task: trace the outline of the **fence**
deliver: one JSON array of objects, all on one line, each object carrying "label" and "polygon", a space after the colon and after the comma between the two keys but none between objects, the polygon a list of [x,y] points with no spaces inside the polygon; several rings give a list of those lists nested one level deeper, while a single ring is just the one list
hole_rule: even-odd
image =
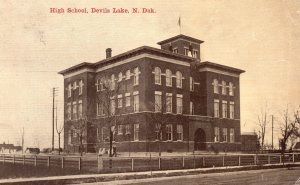
[{"label": "fence", "polygon": [[142,171],[168,170],[181,169],[210,168],[211,167],[242,166],[255,165],[275,164],[292,163],[300,162],[300,153],[288,153],[283,156],[279,154],[262,154],[228,155],[213,155],[207,156],[201,155],[179,156],[149,157],[99,157],[91,156],[85,157],[57,156],[27,155],[0,154],[0,166],[2,164],[8,163],[16,165],[29,165],[33,167],[41,167],[55,169],[74,171],[82,173],[98,173],[119,172]]}]

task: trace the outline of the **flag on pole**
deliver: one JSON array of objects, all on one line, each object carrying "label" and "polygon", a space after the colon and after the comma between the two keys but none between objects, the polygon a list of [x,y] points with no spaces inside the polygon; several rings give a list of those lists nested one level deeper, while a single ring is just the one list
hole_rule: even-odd
[{"label": "flag on pole", "polygon": [[181,17],[179,16],[178,22],[178,26],[182,27],[181,26]]}]

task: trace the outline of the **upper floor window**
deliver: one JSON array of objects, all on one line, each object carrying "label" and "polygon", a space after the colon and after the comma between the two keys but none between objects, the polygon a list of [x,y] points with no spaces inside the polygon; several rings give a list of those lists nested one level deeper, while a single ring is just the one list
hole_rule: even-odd
[{"label": "upper floor window", "polygon": [[177,110],[176,108],[177,112],[176,110],[177,114],[182,114],[183,104],[182,106],[183,102],[182,104],[183,100],[183,96],[181,94],[177,94],[176,98],[176,102],[177,106],[176,104],[177,108],[176,106]]},{"label": "upper floor window", "polygon": [[178,48],[173,48],[172,52],[173,50],[173,54],[174,53],[178,54]]},{"label": "upper floor window", "polygon": [[134,112],[139,112],[139,92],[137,91],[136,90],[133,94],[133,107],[134,105],[133,109],[134,107]]},{"label": "upper floor window", "polygon": [[128,71],[127,69],[126,74],[126,80],[130,79],[131,74],[129,69]]},{"label": "upper floor window", "polygon": [[121,71],[118,75],[118,82],[122,81],[123,75]]},{"label": "upper floor window", "polygon": [[184,48],[184,55],[188,56],[189,54],[189,48]]},{"label": "upper floor window", "polygon": [[156,84],[160,85],[161,83],[161,69],[159,67],[155,67],[154,71],[155,79],[155,84]]},{"label": "upper floor window", "polygon": [[73,83],[73,89],[76,90],[77,86],[77,82],[75,80]]},{"label": "upper floor window", "polygon": [[194,91],[194,81],[193,77],[190,77],[190,91]]},{"label": "upper floor window", "polygon": [[219,100],[214,100],[214,117],[219,117]]},{"label": "upper floor window", "polygon": [[138,141],[139,139],[139,124],[134,124],[134,141]]},{"label": "upper floor window", "polygon": [[223,118],[227,118],[227,101],[222,101],[222,116]]},{"label": "upper floor window", "polygon": [[100,90],[100,79],[97,79],[96,82],[95,86],[96,84],[96,91],[99,92]]},{"label": "upper floor window", "polygon": [[156,135],[155,140],[162,140],[161,128],[161,124],[160,123],[156,123],[155,126],[155,131]]},{"label": "upper floor window", "polygon": [[182,73],[178,71],[176,73],[176,85],[178,88],[182,88]]},{"label": "upper floor window", "polygon": [[162,109],[162,93],[159,91],[155,91],[155,112],[160,112]]},{"label": "upper floor window", "polygon": [[125,135],[127,135],[131,134],[131,125],[130,124],[126,124],[125,127]]},{"label": "upper floor window", "polygon": [[172,74],[171,70],[167,69],[166,72],[166,86],[170,86],[171,88],[172,84]]},{"label": "upper floor window", "polygon": [[166,112],[168,113],[172,113],[172,93],[166,93],[166,106],[165,104],[166,108]]},{"label": "upper floor window", "polygon": [[67,89],[68,93],[68,97],[71,97],[72,91],[72,85],[70,84],[68,84],[68,88]]},{"label": "upper floor window", "polygon": [[219,89],[218,80],[216,79],[213,80],[214,93],[218,94],[219,93]]},{"label": "upper floor window", "polygon": [[111,89],[109,90],[115,90],[115,76],[113,73],[111,76]]},{"label": "upper floor window", "polygon": [[190,103],[190,114],[193,115],[194,115],[194,105],[192,101]]},{"label": "upper floor window", "polygon": [[110,106],[110,115],[114,115],[115,114],[116,104],[115,106],[115,101],[114,97],[112,97],[110,103],[111,103]]},{"label": "upper floor window", "polygon": [[134,85],[138,85],[139,83],[139,76],[140,72],[138,67],[137,66],[134,70]]},{"label": "upper floor window", "polygon": [[228,94],[226,92],[226,82],[224,81],[222,81],[222,94],[224,95]]},{"label": "upper floor window", "polygon": [[229,95],[232,96],[234,95],[233,87],[234,89],[233,84],[232,82],[229,82]]},{"label": "upper floor window", "polygon": [[83,80],[80,80],[79,83],[79,95],[81,95],[83,90]]},{"label": "upper floor window", "polygon": [[126,107],[130,106],[130,97],[131,99],[130,93],[125,93],[125,105]]},{"label": "upper floor window", "polygon": [[197,58],[198,52],[197,50],[193,50],[192,52],[192,56],[193,58]]},{"label": "upper floor window", "polygon": [[230,102],[230,108],[229,106],[230,112],[230,118],[233,119],[234,119],[234,102]]},{"label": "upper floor window", "polygon": [[82,112],[83,114],[82,110],[83,112],[82,100],[79,100],[78,105],[78,118],[81,119],[83,118],[83,115]]},{"label": "upper floor window", "polygon": [[215,142],[219,142],[220,141],[219,137],[220,139],[219,135],[220,135],[219,127],[214,127],[214,140]]},{"label": "upper floor window", "polygon": [[73,105],[73,119],[75,119],[76,121],[77,117],[77,104],[74,100]]},{"label": "upper floor window", "polygon": [[174,140],[173,139],[173,129],[172,124],[167,124],[166,127],[167,140],[170,141]]},{"label": "upper floor window", "polygon": [[123,134],[123,130],[124,126],[122,125],[118,125],[117,129],[118,131],[118,135],[122,135]]},{"label": "upper floor window", "polygon": [[71,103],[67,103],[67,119],[70,120],[71,120],[71,116],[72,110],[71,111],[72,108]]},{"label": "upper floor window", "polygon": [[222,130],[223,134],[223,142],[228,142],[227,135],[227,128],[223,128],[223,132]]},{"label": "upper floor window", "polygon": [[104,108],[102,103],[97,103],[97,115],[100,116],[104,115]]},{"label": "upper floor window", "polygon": [[178,124],[177,127],[177,140],[178,140],[182,141],[183,139],[183,125],[182,124]]},{"label": "upper floor window", "polygon": [[72,130],[69,130],[68,133],[68,144],[71,144],[72,142]]},{"label": "upper floor window", "polygon": [[122,104],[123,100],[122,95],[118,95],[118,108],[121,108],[122,106]]},{"label": "upper floor window", "polygon": [[234,128],[230,128],[230,141],[232,144],[235,140],[235,135]]}]

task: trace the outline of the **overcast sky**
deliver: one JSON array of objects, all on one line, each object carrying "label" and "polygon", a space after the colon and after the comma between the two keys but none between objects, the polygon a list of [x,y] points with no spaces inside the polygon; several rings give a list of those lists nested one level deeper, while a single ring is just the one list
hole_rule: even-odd
[{"label": "overcast sky", "polygon": [[[0,88],[0,143],[4,141],[20,144],[20,133],[23,126],[25,130],[25,142],[27,146],[51,147],[52,103],[51,88],[59,87],[58,98],[59,123],[63,123],[62,117],[63,111],[63,78],[57,72],[81,62],[95,62],[105,58],[105,48],[111,47],[114,55],[119,54],[143,45],[158,47],[157,42],[179,34],[178,19],[181,15],[182,33],[205,41],[202,45],[201,51],[202,59],[242,69],[246,71],[241,77],[241,123],[242,131],[253,131],[257,122],[256,118],[260,107],[267,102],[269,109],[269,113],[275,115],[275,142],[277,143],[278,126],[281,120],[280,113],[288,105],[292,113],[300,104],[299,66],[300,56],[300,1],[274,0],[236,0],[154,1],[103,1],[99,0],[89,1],[55,1],[1,0],[0,5]],[[154,8],[157,13],[151,14],[49,14],[50,8],[115,8]],[[270,125],[267,138],[270,142]]]}]

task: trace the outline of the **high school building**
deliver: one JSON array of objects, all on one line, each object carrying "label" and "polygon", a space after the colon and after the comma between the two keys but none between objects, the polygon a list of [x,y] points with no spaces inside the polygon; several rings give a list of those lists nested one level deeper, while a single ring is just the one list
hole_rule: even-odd
[{"label": "high school building", "polygon": [[[203,41],[181,34],[158,43],[162,49],[145,46],[140,47],[112,57],[111,48],[106,49],[106,58],[96,63],[81,63],[58,73],[64,75],[64,111],[64,148],[71,152],[78,151],[81,140],[86,152],[94,152],[101,148],[109,148],[109,129],[113,129],[114,144],[118,151],[131,151],[135,152],[142,151],[187,151],[204,150],[233,151],[240,150],[240,96],[239,77],[243,70],[206,61],[200,61],[201,55],[200,48]],[[77,126],[83,123],[83,126]]]}]

